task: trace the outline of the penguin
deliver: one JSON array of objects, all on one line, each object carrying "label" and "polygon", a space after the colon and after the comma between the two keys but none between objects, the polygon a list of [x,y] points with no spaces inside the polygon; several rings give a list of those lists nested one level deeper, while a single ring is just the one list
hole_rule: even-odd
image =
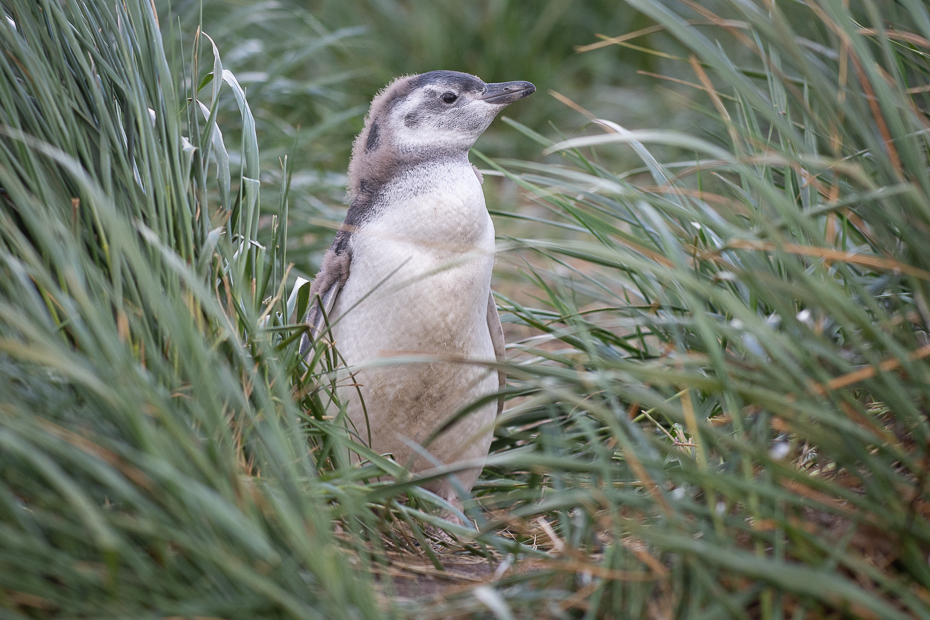
[{"label": "penguin", "polygon": [[[355,439],[380,454],[389,454],[413,473],[462,461],[483,462],[489,452],[495,420],[502,408],[502,399],[492,399],[433,437],[458,410],[503,388],[505,376],[478,363],[504,359],[504,334],[490,287],[494,256],[494,226],[485,205],[480,172],[469,162],[468,151],[504,107],[535,92],[533,83],[521,81],[488,84],[473,75],[451,71],[436,71],[397,78],[373,98],[363,129],[354,142],[348,172],[348,212],[311,286],[312,305],[305,319],[309,329],[301,339],[301,356],[307,357],[313,339],[329,339],[352,374],[336,388],[345,406]],[[480,465],[422,485],[458,507],[460,491],[469,494],[481,471]],[[429,361],[390,363],[391,358],[424,358]]]}]

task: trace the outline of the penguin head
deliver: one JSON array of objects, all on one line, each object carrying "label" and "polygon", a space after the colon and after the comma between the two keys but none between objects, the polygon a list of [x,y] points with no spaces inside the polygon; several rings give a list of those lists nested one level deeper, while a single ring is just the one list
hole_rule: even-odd
[{"label": "penguin head", "polygon": [[504,107],[535,92],[535,87],[531,82],[519,81],[489,84],[472,75],[453,71],[433,71],[396,79],[374,98],[362,131],[355,142],[349,169],[349,193],[350,199],[360,191],[363,184],[371,186],[370,180],[387,176],[392,168],[405,161],[424,160],[446,153],[467,151]]},{"label": "penguin head", "polygon": [[500,111],[509,104],[535,92],[535,86],[528,82],[512,82],[487,84],[475,76],[451,71],[433,71],[410,78],[409,91],[402,97],[395,100],[387,115],[387,124],[392,132],[393,146],[401,151],[440,150],[468,150]]}]

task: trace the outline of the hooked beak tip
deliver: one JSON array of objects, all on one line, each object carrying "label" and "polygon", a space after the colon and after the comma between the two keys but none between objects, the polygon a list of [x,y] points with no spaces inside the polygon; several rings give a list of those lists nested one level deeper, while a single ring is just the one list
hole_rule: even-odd
[{"label": "hooked beak tip", "polygon": [[488,103],[500,105],[506,105],[530,95],[536,91],[536,87],[532,83],[524,81],[514,81],[512,82],[496,83],[488,84],[487,89],[480,99]]}]

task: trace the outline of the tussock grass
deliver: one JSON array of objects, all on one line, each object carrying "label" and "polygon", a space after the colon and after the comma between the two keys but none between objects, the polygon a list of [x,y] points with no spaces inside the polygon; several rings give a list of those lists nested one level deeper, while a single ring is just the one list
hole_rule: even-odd
[{"label": "tussock grass", "polygon": [[[267,247],[258,244],[259,201],[258,152],[253,119],[242,90],[203,36],[185,51],[193,73],[184,76],[170,72],[156,17],[148,2],[106,3],[11,2],[0,25],[0,188],[0,442],[3,454],[0,469],[0,601],[7,617],[380,617],[372,592],[336,547],[322,493],[300,429],[302,412],[293,401],[275,330],[286,308],[277,288],[283,277],[286,192],[279,206],[279,234]],[[239,161],[232,164],[214,114],[223,98],[238,102],[242,135]]]},{"label": "tussock grass", "polygon": [[[704,117],[696,136],[662,128],[632,131],[604,119],[580,136],[551,139],[512,120],[511,126],[545,151],[548,163],[485,159],[537,206],[510,216],[542,233],[502,238],[499,268],[523,279],[517,294],[499,296],[503,321],[533,335],[511,343],[509,399],[476,499],[464,507],[475,527],[451,525],[435,515],[446,506],[402,476],[393,462],[374,454],[363,469],[345,463],[346,432],[326,409],[336,351],[320,347],[309,369],[296,358],[307,287],[293,287],[292,262],[306,260],[307,236],[322,240],[327,201],[293,197],[291,153],[301,93],[338,102],[339,88],[315,90],[298,45],[278,37],[279,62],[246,92],[207,36],[243,37],[238,66],[259,70],[257,44],[286,28],[295,37],[319,38],[320,64],[342,62],[336,50],[353,31],[326,27],[309,11],[301,22],[282,19],[281,5],[237,5],[227,16],[204,3],[205,33],[156,18],[150,3],[10,2],[0,23],[0,558],[0,606],[9,617],[218,617],[615,618],[921,618],[930,616],[927,397],[930,189],[927,130],[930,12],[919,2],[717,3],[714,7],[629,0],[650,39],[609,40],[588,54],[609,54],[616,43],[658,50],[667,76],[691,84]],[[470,586],[434,591],[407,583],[412,573]],[[307,145],[328,134],[331,112],[316,110]],[[188,23],[200,7],[184,2],[175,7]],[[256,29],[244,36],[240,21],[253,16]]]},{"label": "tussock grass", "polygon": [[[930,612],[926,489],[927,411],[928,157],[926,91],[930,46],[923,30],[930,16],[924,6],[863,3],[852,12],[833,2],[786,6],[722,2],[719,15],[699,6],[631,2],[686,50],[680,57],[719,131],[699,137],[660,129],[629,131],[610,121],[596,121],[594,133],[553,143],[516,124],[564,163],[491,162],[548,211],[549,240],[510,238],[542,304],[534,308],[502,297],[505,320],[530,326],[545,334],[514,345],[519,355],[511,390],[523,397],[502,422],[495,471],[511,480],[523,469],[524,488],[487,496],[488,505],[518,504],[507,516],[527,524],[544,515],[565,558],[582,558],[603,548],[599,568],[617,571],[613,576],[555,574],[541,589],[527,588],[514,595],[514,608],[542,591],[588,617],[829,617],[836,614],[867,618],[925,617]],[[613,170],[599,165],[590,153],[625,148],[642,159],[639,170]],[[746,65],[734,65],[729,50],[735,47]]]}]

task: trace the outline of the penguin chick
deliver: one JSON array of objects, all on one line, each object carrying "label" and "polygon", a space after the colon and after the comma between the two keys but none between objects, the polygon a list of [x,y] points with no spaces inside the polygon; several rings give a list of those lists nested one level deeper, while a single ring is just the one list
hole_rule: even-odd
[{"label": "penguin chick", "polygon": [[[436,71],[396,79],[374,98],[361,133],[354,142],[348,175],[349,210],[310,289],[314,301],[306,320],[311,329],[301,342],[301,354],[307,356],[311,338],[329,337],[353,377],[336,388],[359,440],[378,454],[390,454],[413,473],[464,460],[482,461],[487,455],[502,401],[485,403],[428,441],[457,411],[504,386],[504,375],[467,361],[490,361],[504,358],[504,337],[490,286],[494,255],[494,227],[485,205],[480,175],[468,160],[468,150],[504,107],[535,92],[534,84],[522,81],[487,84],[473,75],[449,71]],[[425,487],[457,505],[456,484],[448,478],[429,482]],[[477,479],[481,466],[457,473],[457,484],[469,493]],[[435,357],[428,362],[388,363],[390,357]]]}]

